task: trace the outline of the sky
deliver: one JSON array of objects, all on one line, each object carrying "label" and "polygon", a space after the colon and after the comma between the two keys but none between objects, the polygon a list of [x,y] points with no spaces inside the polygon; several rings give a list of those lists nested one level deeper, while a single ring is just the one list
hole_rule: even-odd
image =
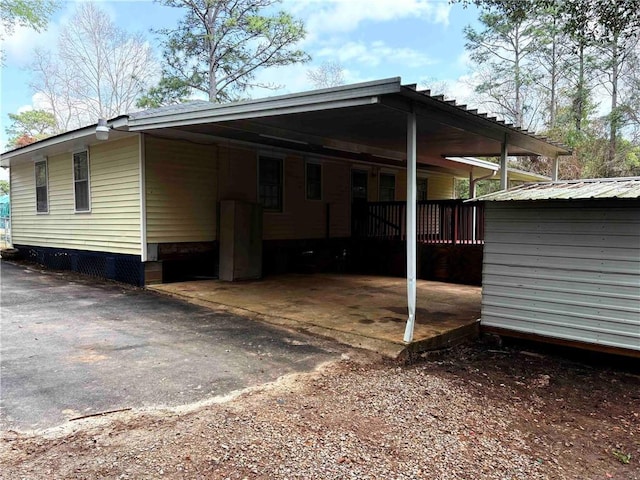
[{"label": "sky", "polygon": [[[308,79],[308,69],[316,68],[324,62],[338,62],[343,66],[345,82],[350,83],[400,76],[405,84],[416,83],[425,88],[436,87],[434,93],[446,84],[448,96],[466,103],[471,91],[468,81],[470,68],[464,45],[463,28],[468,25],[477,25],[477,12],[473,7],[465,8],[459,5],[451,5],[449,0],[284,0],[280,7],[304,22],[307,32],[305,39],[298,45],[312,57],[310,63],[264,70],[257,76],[260,82],[279,85],[277,90],[258,90],[250,92],[253,98],[297,92],[313,88]],[[6,127],[9,121],[8,114],[32,109],[38,103],[29,85],[31,78],[28,68],[32,49],[55,46],[61,26],[70,18],[78,1],[65,1],[50,20],[47,30],[38,34],[25,28],[16,28],[12,34],[4,39],[2,46],[6,58],[0,73],[0,143],[3,148],[7,142]],[[150,0],[105,0],[96,2],[108,12],[117,24],[128,31],[145,33],[160,59],[158,39],[150,30],[176,25],[182,10],[163,6]],[[7,178],[7,171],[0,168],[0,178]]]}]

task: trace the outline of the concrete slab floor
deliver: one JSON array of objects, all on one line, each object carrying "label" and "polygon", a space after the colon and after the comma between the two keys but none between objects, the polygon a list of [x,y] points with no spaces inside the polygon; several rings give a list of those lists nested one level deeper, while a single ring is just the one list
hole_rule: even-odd
[{"label": "concrete slab floor", "polygon": [[373,350],[393,358],[398,358],[419,351],[439,349],[458,343],[478,334],[477,320],[480,316],[481,287],[419,280],[417,284],[417,309],[414,342],[408,346],[402,341],[407,317],[406,279],[374,276],[325,274],[289,274],[269,277],[257,281],[224,282],[216,280],[201,280],[149,286],[149,289],[181,298],[194,303],[227,309],[272,323],[300,329],[331,338],[353,346]]}]

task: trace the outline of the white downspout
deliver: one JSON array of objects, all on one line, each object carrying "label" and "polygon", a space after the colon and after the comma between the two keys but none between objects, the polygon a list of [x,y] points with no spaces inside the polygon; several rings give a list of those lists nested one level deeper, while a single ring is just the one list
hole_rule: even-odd
[{"label": "white downspout", "polygon": [[147,244],[146,205],[146,161],[145,138],[144,133],[140,133],[138,138],[139,140],[139,179],[140,201],[140,231],[141,253],[141,261],[145,263],[148,259]]},{"label": "white downspout", "polygon": [[552,179],[552,181],[556,181],[558,180],[559,172],[559,162],[558,155],[555,155],[553,159],[553,163],[551,175]]},{"label": "white downspout", "polygon": [[[474,179],[472,170],[469,176],[469,198],[476,198],[476,188],[477,182],[483,180],[491,178],[495,176],[497,172],[494,169],[490,174],[480,177]],[[472,235],[474,244],[476,240],[476,226],[477,220],[476,209],[474,206],[472,214]]]},{"label": "white downspout", "polygon": [[404,338],[404,342],[408,343],[413,340],[414,327],[415,323],[416,299],[417,246],[416,223],[416,199],[417,195],[416,172],[416,134],[417,130],[416,126],[417,122],[415,112],[408,113],[407,124],[407,208],[406,226],[407,260],[407,285],[408,317],[405,330]]}]

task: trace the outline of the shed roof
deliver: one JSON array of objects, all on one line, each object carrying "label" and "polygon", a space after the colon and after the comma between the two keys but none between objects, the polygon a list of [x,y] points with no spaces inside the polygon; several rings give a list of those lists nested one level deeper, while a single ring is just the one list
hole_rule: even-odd
[{"label": "shed roof", "polygon": [[478,197],[471,201],[521,201],[554,200],[597,199],[609,199],[613,198],[630,199],[640,198],[640,177],[586,179],[537,183],[529,183],[506,190]]}]

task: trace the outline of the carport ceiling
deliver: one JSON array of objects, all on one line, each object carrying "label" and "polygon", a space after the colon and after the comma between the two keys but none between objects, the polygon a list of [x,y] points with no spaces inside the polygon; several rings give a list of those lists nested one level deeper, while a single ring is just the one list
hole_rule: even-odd
[{"label": "carport ceiling", "polygon": [[426,92],[418,92],[411,86],[401,86],[399,78],[225,105],[195,105],[191,111],[187,106],[139,115],[133,114],[130,120],[130,130],[175,136],[195,134],[287,148],[304,152],[327,153],[344,152],[377,156],[400,160],[406,156],[407,114],[414,111],[417,116],[417,143],[419,159],[440,158],[447,156],[499,156],[503,141],[509,144],[509,155],[546,155],[551,157],[570,153],[566,148],[530,133],[490,118],[440,97],[432,97]]},{"label": "carport ceiling", "polygon": [[[382,104],[371,104],[362,106],[270,116],[249,120],[234,120],[215,123],[179,126],[178,130],[255,143],[264,143],[304,151],[318,151],[318,147],[322,147],[399,159],[406,158],[406,113]],[[502,142],[438,122],[431,118],[425,118],[418,114],[417,131],[418,157],[473,156],[500,156]],[[537,155],[529,150],[515,145],[509,145],[509,155]]]}]

